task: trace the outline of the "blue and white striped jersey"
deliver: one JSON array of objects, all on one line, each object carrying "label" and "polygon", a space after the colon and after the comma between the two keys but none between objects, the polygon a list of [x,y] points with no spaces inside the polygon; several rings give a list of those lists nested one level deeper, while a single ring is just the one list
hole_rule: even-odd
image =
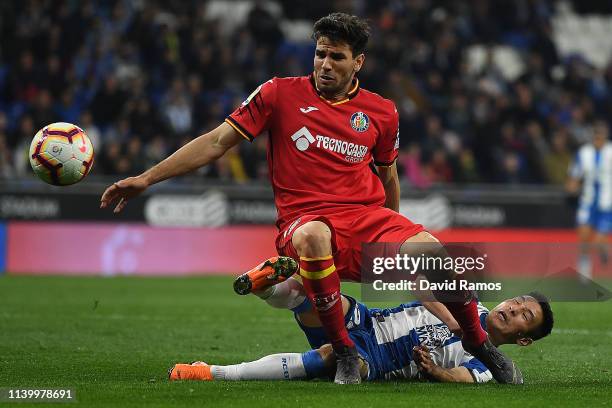
[{"label": "blue and white striped jersey", "polygon": [[596,209],[605,212],[612,211],[612,143],[608,142],[599,151],[591,143],[581,146],[576,155],[575,160],[570,170],[570,176],[574,178],[582,179],[583,183],[579,211],[587,212],[592,209]]},{"label": "blue and white striped jersey", "polygon": [[[370,308],[345,295],[351,303],[351,307],[345,317],[345,322],[349,335],[354,342],[360,354],[366,361],[369,369],[368,380],[385,379],[412,379],[420,376],[413,358],[413,346],[423,345],[429,348],[433,361],[438,365],[445,368],[453,368],[462,366],[468,369],[476,382],[486,382],[492,379],[492,375],[485,365],[463,349],[460,338],[454,335],[447,326],[431,313],[419,302],[402,304],[397,307],[384,309]],[[306,335],[312,349],[317,348],[329,342],[321,327],[305,327],[295,318]],[[486,329],[486,317],[489,311],[479,302],[478,307],[481,325]]]},{"label": "blue and white striped jersey", "polygon": [[[438,365],[445,368],[452,368],[462,366],[470,371],[476,382],[486,382],[492,379],[492,375],[485,365],[463,349],[460,338],[454,335],[447,326],[418,302],[387,309],[368,309],[363,305],[357,304],[354,310],[353,320],[356,314],[366,314],[372,326],[369,331],[367,322],[363,327],[364,331],[371,332],[368,344],[363,344],[362,339],[356,341],[359,349],[360,343],[366,348],[365,352],[371,355],[370,369],[371,373],[370,378],[417,378],[419,374],[415,363],[412,359],[412,348],[417,345],[423,345],[429,348],[433,361]],[[478,307],[482,326],[489,311],[480,303]],[[352,329],[350,329],[351,337],[354,338]]]}]

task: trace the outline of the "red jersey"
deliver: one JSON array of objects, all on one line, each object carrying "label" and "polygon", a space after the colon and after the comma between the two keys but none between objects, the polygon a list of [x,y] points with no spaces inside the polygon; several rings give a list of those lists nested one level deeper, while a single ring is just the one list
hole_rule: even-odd
[{"label": "red jersey", "polygon": [[389,166],[396,160],[399,140],[398,115],[394,103],[376,94],[360,88],[357,79],[345,100],[332,103],[323,98],[317,91],[312,76],[304,77],[274,78],[259,86],[241,106],[232,113],[225,121],[249,141],[262,134],[269,133],[268,159],[269,171],[278,213],[277,226],[281,229],[290,221],[302,215],[311,214],[325,215],[360,206],[384,206],[385,192],[380,180],[371,167],[372,162],[380,166]]}]

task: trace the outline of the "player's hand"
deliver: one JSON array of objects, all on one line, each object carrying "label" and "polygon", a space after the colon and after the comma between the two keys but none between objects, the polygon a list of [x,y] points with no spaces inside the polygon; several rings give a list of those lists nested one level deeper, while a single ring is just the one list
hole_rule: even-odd
[{"label": "player's hand", "polygon": [[425,374],[429,375],[434,371],[436,366],[431,357],[431,355],[427,347],[421,346],[420,345],[413,348],[413,357],[419,371]]},{"label": "player's hand", "polygon": [[100,208],[105,208],[117,201],[117,204],[113,211],[114,213],[118,213],[124,209],[128,202],[128,200],[139,195],[148,187],[148,183],[143,179],[139,177],[130,177],[114,183],[106,189],[101,198]]}]

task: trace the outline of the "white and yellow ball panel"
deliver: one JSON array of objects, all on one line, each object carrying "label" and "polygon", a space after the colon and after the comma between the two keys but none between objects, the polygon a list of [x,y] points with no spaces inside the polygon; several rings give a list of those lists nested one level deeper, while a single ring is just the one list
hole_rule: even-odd
[{"label": "white and yellow ball panel", "polygon": [[63,163],[69,160],[73,157],[73,146],[69,143],[67,138],[59,136],[49,136],[43,140],[41,148],[39,154],[49,161],[55,160],[60,163]]},{"label": "white and yellow ball panel", "polygon": [[[91,142],[82,129],[72,124],[64,122],[57,122],[49,125],[37,132],[30,146],[29,153],[31,165],[35,173],[44,181],[51,184],[64,185],[74,184],[86,176],[91,168],[94,152]],[[58,134],[58,131],[65,134]]]}]

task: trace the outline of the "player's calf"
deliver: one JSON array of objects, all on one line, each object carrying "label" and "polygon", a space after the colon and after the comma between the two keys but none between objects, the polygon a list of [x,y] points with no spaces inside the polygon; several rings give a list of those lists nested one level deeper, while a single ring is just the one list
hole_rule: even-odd
[{"label": "player's calf", "polygon": [[314,378],[323,378],[329,375],[330,360],[334,355],[320,353],[319,350],[311,350],[305,353],[282,353],[274,354],[263,357],[258,360],[229,365],[211,365],[201,362],[197,362],[190,364],[177,364],[169,370],[169,377],[171,381],[182,380],[209,381],[213,380],[234,381],[259,380],[302,380]]},{"label": "player's calf", "polygon": [[356,384],[360,382],[358,354],[345,326],[342,299],[340,292],[340,280],[335,268],[333,257],[330,255],[316,258],[300,257],[300,274],[304,288],[315,309],[327,338],[331,341],[332,346],[337,356],[337,366],[335,382],[339,384]]},{"label": "player's calf", "polygon": [[[464,341],[473,346],[481,345],[487,339],[487,334],[481,326],[475,299],[474,293],[467,290],[436,290],[432,293],[438,301],[444,304],[462,329]],[[412,256],[424,256],[428,261],[433,259],[432,266],[443,264],[435,261],[439,259],[445,259],[451,256],[447,248],[428,232],[422,231],[404,242],[400,249],[400,254]],[[451,269],[437,267],[426,267],[417,270],[431,282],[442,282],[455,280],[458,275]],[[462,247],[456,247],[454,253]]]},{"label": "player's calf", "polygon": [[[463,342],[464,348],[485,364],[497,382],[510,384],[523,384],[522,374],[514,362],[498,350],[490,341],[480,322],[476,302],[472,293],[468,291],[439,290],[434,292],[436,298],[445,305],[460,326],[463,332]],[[401,252],[408,255],[423,254],[429,257],[444,257],[449,256],[447,249],[434,237],[426,232],[422,232],[409,239],[402,245]],[[436,282],[442,279],[455,279],[454,273],[443,270],[421,270],[428,280]]]}]

